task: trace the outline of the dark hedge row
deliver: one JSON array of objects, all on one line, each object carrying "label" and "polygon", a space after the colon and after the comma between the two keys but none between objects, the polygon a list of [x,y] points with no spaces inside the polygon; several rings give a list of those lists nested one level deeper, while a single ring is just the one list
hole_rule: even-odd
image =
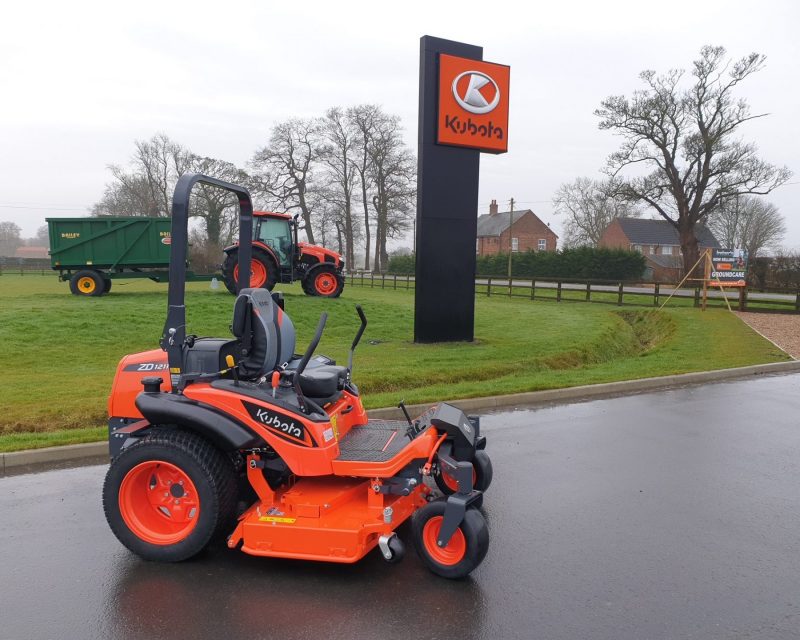
[{"label": "dark hedge row", "polygon": [[[514,254],[512,259],[513,275],[522,278],[595,279],[604,280],[638,280],[642,278],[646,262],[644,256],[638,252],[603,248],[582,247],[573,249],[563,249],[555,252],[531,251]],[[508,253],[477,257],[477,276],[506,276],[508,272]],[[414,274],[414,255],[390,257],[388,268],[389,273],[403,274]]]}]

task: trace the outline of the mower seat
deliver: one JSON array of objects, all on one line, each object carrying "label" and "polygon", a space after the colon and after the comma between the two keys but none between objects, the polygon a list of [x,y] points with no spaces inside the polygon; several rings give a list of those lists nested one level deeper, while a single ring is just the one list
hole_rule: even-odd
[{"label": "mower seat", "polygon": [[231,330],[234,336],[239,339],[242,356],[239,362],[239,369],[241,377],[254,379],[269,374],[293,358],[295,343],[295,331],[292,321],[274,301],[270,292],[260,288],[248,288],[241,291],[235,302]]}]

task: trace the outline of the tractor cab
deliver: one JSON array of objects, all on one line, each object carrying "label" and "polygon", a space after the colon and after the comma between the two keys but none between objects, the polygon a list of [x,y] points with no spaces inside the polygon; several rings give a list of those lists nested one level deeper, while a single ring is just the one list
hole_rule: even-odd
[{"label": "tractor cab", "polygon": [[268,246],[274,251],[281,269],[290,269],[294,259],[294,253],[297,247],[297,223],[290,215],[273,212],[263,212],[255,211],[254,216],[255,227],[254,232],[254,240]]}]

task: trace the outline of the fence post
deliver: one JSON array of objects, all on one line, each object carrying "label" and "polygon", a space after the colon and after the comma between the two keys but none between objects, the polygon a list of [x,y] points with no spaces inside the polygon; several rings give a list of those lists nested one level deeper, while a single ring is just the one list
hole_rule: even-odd
[{"label": "fence post", "polygon": [[489,277],[487,281],[487,297],[490,297],[491,295],[491,277]]},{"label": "fence post", "polygon": [[618,306],[622,306],[623,304],[623,283],[621,282],[619,283],[618,298],[618,303],[617,301]]},{"label": "fence post", "polygon": [[361,285],[363,288],[364,284],[364,273],[362,270],[361,275]]},{"label": "fence post", "polygon": [[370,273],[371,277],[371,288],[374,288],[374,271]]},{"label": "fence post", "polygon": [[407,274],[406,279],[406,290],[410,289],[410,274]]},{"label": "fence post", "polygon": [[535,279],[532,279],[531,282],[531,294],[530,299],[533,300],[535,299]]},{"label": "fence post", "polygon": [[[739,294],[739,298],[738,311],[745,311],[747,306],[747,286],[740,288]],[[796,301],[796,310],[800,310],[800,292],[798,292],[798,298]]]},{"label": "fence post", "polygon": [[383,289],[385,289],[385,273],[383,273],[381,274],[382,278],[381,287]]},{"label": "fence post", "polygon": [[561,301],[562,291],[562,282],[559,280],[557,283],[557,290],[556,301],[559,302]]},{"label": "fence post", "polygon": [[508,293],[509,297],[512,297],[513,293],[513,278],[509,276],[508,285]]},{"label": "fence post", "polygon": [[394,276],[393,289],[397,290],[397,275],[395,274]]},{"label": "fence post", "polygon": [[695,287],[694,300],[694,307],[699,307],[700,305],[700,289],[699,287]]},{"label": "fence post", "polygon": [[800,312],[800,290],[796,295],[795,308],[796,312]]},{"label": "fence post", "polygon": [[587,301],[591,301],[591,283],[587,281],[586,288],[586,295],[585,300]]},{"label": "fence post", "polygon": [[660,287],[659,283],[655,283],[654,294],[654,299],[653,304],[654,306],[658,306],[659,299],[659,295]]}]

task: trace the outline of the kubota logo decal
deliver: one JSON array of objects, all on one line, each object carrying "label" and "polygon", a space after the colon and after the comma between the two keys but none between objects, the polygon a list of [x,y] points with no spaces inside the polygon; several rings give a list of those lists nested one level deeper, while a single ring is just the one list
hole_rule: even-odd
[{"label": "kubota logo decal", "polygon": [[489,75],[476,71],[466,71],[461,73],[453,80],[452,89],[456,102],[465,110],[474,114],[485,114],[494,110],[499,103],[501,94],[498,85]]},{"label": "kubota logo decal", "polygon": [[297,444],[303,444],[307,446],[316,446],[316,444],[311,436],[307,432],[302,422],[282,413],[248,402],[244,402],[245,407],[253,419],[266,427],[277,435]]}]

